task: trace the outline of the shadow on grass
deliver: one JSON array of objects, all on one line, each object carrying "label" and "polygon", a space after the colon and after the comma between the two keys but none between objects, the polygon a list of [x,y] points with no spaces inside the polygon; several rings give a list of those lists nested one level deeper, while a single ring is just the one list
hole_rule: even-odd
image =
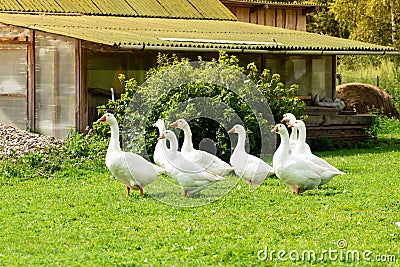
[{"label": "shadow on grass", "polygon": [[343,194],[343,190],[341,190],[334,188],[328,188],[320,187],[322,188],[317,188],[312,190],[308,190],[301,194],[301,195],[306,196],[334,196]]},{"label": "shadow on grass", "polygon": [[239,180],[234,176],[226,176],[224,180],[218,182],[210,185],[203,190],[199,192],[192,195],[186,197],[183,195],[183,191],[180,185],[177,184],[173,181],[167,176],[161,176],[157,181],[147,186],[145,190],[148,195],[153,198],[165,204],[173,206],[182,207],[189,207],[202,206],[208,204],[217,200],[221,198],[230,192],[233,187],[237,184]]},{"label": "shadow on grass", "polygon": [[385,138],[381,138],[377,141],[368,145],[368,147],[351,148],[343,149],[332,151],[328,151],[316,152],[315,154],[319,156],[353,156],[355,155],[367,153],[372,154],[380,154],[395,151],[400,151],[400,139]]}]

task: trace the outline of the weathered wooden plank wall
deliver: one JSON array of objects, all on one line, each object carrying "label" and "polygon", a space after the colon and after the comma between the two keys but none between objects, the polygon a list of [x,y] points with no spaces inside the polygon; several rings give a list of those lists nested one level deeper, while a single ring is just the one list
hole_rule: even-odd
[{"label": "weathered wooden plank wall", "polygon": [[283,28],[302,31],[306,31],[306,16],[303,10],[299,8],[280,8],[264,6],[262,7],[252,7],[252,8],[240,6],[228,6],[228,9],[236,16],[239,21],[244,22],[256,24]]}]

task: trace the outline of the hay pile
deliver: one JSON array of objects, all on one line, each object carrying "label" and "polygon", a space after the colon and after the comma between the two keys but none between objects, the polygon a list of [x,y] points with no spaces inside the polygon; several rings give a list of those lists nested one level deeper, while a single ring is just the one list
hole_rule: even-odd
[{"label": "hay pile", "polygon": [[7,157],[19,157],[24,155],[30,152],[34,152],[45,153],[49,147],[56,147],[60,148],[62,145],[62,141],[55,138],[41,135],[21,130],[12,126],[6,125],[0,123],[0,156],[3,155]]},{"label": "hay pile", "polygon": [[391,101],[392,97],[378,87],[367,84],[357,83],[350,83],[337,86],[336,91],[336,97],[344,101],[345,103],[345,108],[342,110],[348,111],[352,111],[355,109],[359,114],[363,114],[368,113],[372,109],[377,109],[381,110],[384,114],[398,118],[399,118],[399,113]]}]

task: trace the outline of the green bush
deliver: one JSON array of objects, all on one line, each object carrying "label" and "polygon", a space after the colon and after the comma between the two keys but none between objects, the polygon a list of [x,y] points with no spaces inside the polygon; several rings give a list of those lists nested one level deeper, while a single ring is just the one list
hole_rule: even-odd
[{"label": "green bush", "polygon": [[389,117],[378,111],[376,111],[372,113],[375,114],[375,119],[372,125],[367,129],[367,133],[374,136],[392,134],[400,135],[400,120],[397,118]]},{"label": "green bush", "polygon": [[[219,122],[224,121],[232,121],[234,116],[228,112],[221,114],[217,106],[208,106],[199,111],[199,107],[195,100],[205,98],[227,106],[237,114],[245,126],[249,136],[250,150],[252,154],[260,154],[261,133],[260,128],[274,124],[272,120],[279,121],[284,113],[291,112],[297,116],[301,115],[306,104],[295,96],[298,86],[293,84],[288,88],[281,82],[279,74],[273,74],[268,70],[264,70],[260,73],[253,62],[245,67],[241,67],[237,58],[224,52],[220,52],[219,58],[206,63],[199,58],[199,68],[194,68],[187,59],[171,55],[159,54],[157,62],[157,66],[146,73],[147,81],[140,87],[134,79],[128,79],[123,75],[118,76],[125,88],[125,93],[115,102],[109,101],[107,105],[99,106],[99,115],[112,110],[120,125],[121,135],[132,141],[123,148],[138,153],[145,151],[151,156],[156,142],[157,130],[151,125],[159,118],[164,118],[168,124],[179,116],[186,118],[194,118],[190,123],[193,134],[193,144],[197,144],[205,137],[215,140],[218,148],[218,156],[227,161],[231,152],[230,140],[226,130]],[[274,117],[260,119],[259,114],[255,114],[249,104],[246,94],[251,91],[254,84],[260,94],[251,96],[255,102],[268,103]],[[103,124],[94,123],[93,128],[95,132],[104,137],[108,136],[109,128]],[[248,81],[252,81],[255,83],[243,83],[237,72],[243,73]],[[145,123],[145,131],[142,136],[139,132],[139,123]],[[228,88],[236,88],[237,84],[242,84],[237,91]],[[216,117],[211,118],[204,114],[212,114]],[[139,114],[145,110],[149,110],[147,114]],[[182,110],[180,114],[175,114],[177,109]]]},{"label": "green bush", "polygon": [[330,151],[335,149],[335,147],[333,143],[328,137],[324,136],[319,136],[321,137],[316,137],[309,140],[308,141],[311,151]]}]

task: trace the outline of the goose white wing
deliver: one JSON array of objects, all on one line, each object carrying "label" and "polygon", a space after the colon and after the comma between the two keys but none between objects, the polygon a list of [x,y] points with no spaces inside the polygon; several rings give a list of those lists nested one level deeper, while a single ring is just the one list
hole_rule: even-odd
[{"label": "goose white wing", "polygon": [[316,188],[321,182],[321,175],[324,170],[319,166],[315,164],[308,160],[298,157],[290,157],[287,162],[286,162],[276,170],[277,176],[284,182],[289,185],[293,185],[298,188],[302,189],[302,191]]},{"label": "goose white wing", "polygon": [[272,174],[272,169],[269,165],[259,158],[249,154],[246,154],[241,156],[232,157],[232,162],[231,162],[235,169],[235,173],[240,177],[247,183],[253,185],[257,185],[262,183],[271,172]]},{"label": "goose white wing", "polygon": [[165,166],[165,158],[164,153],[162,147],[162,142],[165,142],[165,140],[158,140],[158,141],[155,147],[154,154],[153,158],[155,163],[160,166],[163,167]]},{"label": "goose white wing", "polygon": [[145,159],[139,155],[133,153],[127,152],[123,152],[120,160],[124,161],[129,171],[134,178],[137,184],[143,187],[152,182],[156,180],[157,176],[165,170],[158,166],[153,164]]},{"label": "goose white wing", "polygon": [[224,179],[224,178],[208,171],[198,164],[187,161],[181,154],[177,154],[175,158],[169,160],[166,165],[166,169],[168,174],[180,185],[181,185],[188,194],[193,194],[202,190],[213,183]]},{"label": "goose white wing", "polygon": [[191,152],[182,152],[183,157],[189,161],[194,163],[213,173],[223,176],[228,174],[229,172],[233,170],[233,167],[231,166],[227,163],[223,161],[216,156],[205,151],[197,150],[195,150]]},{"label": "goose white wing", "polygon": [[115,178],[116,179],[126,185],[132,185],[132,186],[136,184],[134,180],[133,181],[132,176],[126,163],[125,158],[122,153],[107,153],[106,160],[106,165],[112,174]]}]

